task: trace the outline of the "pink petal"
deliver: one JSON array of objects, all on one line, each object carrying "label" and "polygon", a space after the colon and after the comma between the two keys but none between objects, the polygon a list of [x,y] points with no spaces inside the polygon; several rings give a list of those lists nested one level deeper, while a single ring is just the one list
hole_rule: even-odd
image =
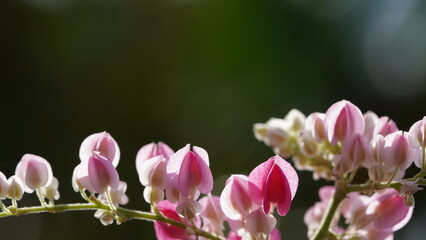
[{"label": "pink petal", "polygon": [[270,236],[270,238],[268,239],[273,240],[281,240],[281,235],[278,229],[276,228],[274,228],[271,233]]},{"label": "pink petal", "polygon": [[118,173],[110,161],[103,157],[99,155],[94,154],[94,156],[89,158],[88,167],[88,175],[91,183],[94,189],[98,193],[103,193],[107,190],[108,186],[114,189],[117,189],[119,185],[119,178]]},{"label": "pink petal", "polygon": [[328,139],[333,146],[338,141],[342,141],[346,138],[353,134],[363,134],[365,129],[365,124],[363,116],[359,108],[350,102],[345,100],[343,100],[334,104],[327,110],[325,119],[325,123],[328,133]]},{"label": "pink petal", "polygon": [[22,180],[24,184],[24,188],[25,192],[31,193],[38,188],[48,185],[52,180],[53,175],[51,167],[47,160],[39,156],[31,154],[25,154],[20,161],[17,166],[15,171],[15,175],[16,175]]},{"label": "pink petal", "polygon": [[181,167],[182,163],[183,160],[186,155],[186,153],[190,151],[190,144],[187,144],[187,145],[179,150],[171,156],[168,162],[167,167],[167,174],[176,173],[178,174]]},{"label": "pink petal", "polygon": [[208,167],[209,165],[209,158],[208,154],[205,149],[201,148],[202,147],[193,146],[193,152],[196,153],[197,156],[204,161],[207,165]]},{"label": "pink petal", "polygon": [[154,154],[156,146],[155,143],[149,143],[151,144],[147,144],[141,147],[137,154],[136,159],[136,167],[137,169],[141,169],[141,166],[143,162],[150,158],[154,157]]},{"label": "pink petal", "polygon": [[[181,228],[176,227],[163,222],[155,221],[154,223],[154,227],[156,234],[157,239],[168,240],[188,239],[188,236],[185,230]],[[172,204],[166,200],[158,203],[157,206],[158,210],[166,217],[173,220],[180,222],[182,222],[181,218],[178,215],[175,210],[176,208],[176,204]]]},{"label": "pink petal", "polygon": [[174,153],[174,151],[166,144],[162,142],[159,142],[157,146],[157,154],[162,155],[168,160]]},{"label": "pink petal", "polygon": [[79,156],[81,161],[88,161],[94,151],[99,153],[113,163],[114,168],[118,165],[120,157],[120,150],[116,142],[109,133],[105,132],[101,132],[97,133],[91,135],[84,139],[80,147]]},{"label": "pink petal", "polygon": [[158,187],[163,188],[165,187],[166,175],[166,163],[164,158],[160,154],[160,156],[153,157],[146,160],[140,164],[140,165],[137,169],[140,181],[143,186],[154,185]]},{"label": "pink petal", "polygon": [[287,179],[277,165],[274,165],[270,171],[265,184],[266,189],[264,189],[265,193],[265,197],[263,205],[265,213],[269,213],[270,211],[271,204],[276,203],[278,212],[282,216],[287,214],[291,206],[291,193]]},{"label": "pink petal", "polygon": [[260,234],[262,234],[269,235],[274,227],[276,226],[276,218],[269,214],[265,214],[262,208],[259,208],[248,215],[246,219],[246,227],[247,229],[254,238]]},{"label": "pink petal", "polygon": [[1,171],[0,173],[0,200],[3,199],[5,199],[7,195],[8,191],[8,186],[7,179],[3,173]]}]

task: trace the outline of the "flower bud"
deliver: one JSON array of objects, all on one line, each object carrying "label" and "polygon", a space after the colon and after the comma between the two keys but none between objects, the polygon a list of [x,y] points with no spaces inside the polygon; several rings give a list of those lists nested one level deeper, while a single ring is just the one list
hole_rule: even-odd
[{"label": "flower bud", "polygon": [[88,174],[89,178],[94,190],[100,194],[104,193],[108,187],[114,188],[112,189],[117,189],[119,185],[119,176],[117,171],[114,167],[113,164],[104,157],[95,153],[89,158],[88,165]]},{"label": "flower bud", "polygon": [[385,137],[384,156],[384,160],[387,165],[394,168],[396,167],[400,169],[400,170],[404,170],[408,168],[414,160],[417,164],[421,159],[420,150],[413,148],[408,144],[407,133],[402,131],[399,131],[394,133],[390,134]]},{"label": "flower bud", "polygon": [[182,199],[184,200],[180,201],[176,208],[176,212],[180,215],[179,216],[185,219],[190,221],[199,215],[201,211],[201,204],[196,201],[192,199]]},{"label": "flower bud", "polygon": [[277,222],[274,216],[270,214],[266,214],[261,207],[248,215],[246,219],[246,226],[252,237],[256,239],[259,235],[263,234],[267,236],[269,235],[276,225]]},{"label": "flower bud", "polygon": [[48,161],[41,157],[36,155],[30,154],[25,154],[20,161],[17,166],[15,171],[15,175],[21,179],[24,184],[24,188],[25,192],[30,193],[39,188],[49,185],[52,180],[53,176],[51,167]]},{"label": "flower bud", "polygon": [[387,117],[385,116],[380,118],[379,118],[374,128],[374,135],[380,134],[381,135],[386,136],[391,133],[398,131],[398,129],[395,122]]},{"label": "flower bud", "polygon": [[13,199],[20,200],[22,197],[24,193],[24,189],[23,191],[24,185],[22,181],[19,177],[15,176],[11,176],[8,180],[7,182],[9,186],[8,191],[7,197],[11,199]]},{"label": "flower bud", "polygon": [[50,184],[46,186],[41,188],[41,192],[42,196],[50,200],[58,200],[60,197],[59,190],[58,192],[59,183],[57,179],[58,178],[52,177],[52,180]]},{"label": "flower bud", "polygon": [[372,164],[373,156],[372,150],[369,144],[368,144],[365,136],[359,134],[355,134],[343,142],[342,146],[341,157],[341,161],[347,162],[350,171],[355,169],[362,165],[368,168]]},{"label": "flower bud", "polygon": [[254,133],[256,138],[260,141],[264,141],[266,145],[271,147],[277,149],[281,148],[289,138],[289,134],[288,129],[289,127],[287,122],[283,119],[276,118],[272,118],[264,124],[254,124]]},{"label": "flower bud", "polygon": [[325,126],[324,119],[325,121],[325,114],[323,113],[316,112],[311,114],[306,118],[305,126],[305,130],[310,133],[310,134],[317,142],[321,142],[326,139],[327,139],[327,132]]},{"label": "flower bud", "polygon": [[243,175],[232,175],[226,182],[225,188],[223,190],[220,197],[220,203],[222,210],[227,217],[233,220],[236,220],[240,219],[261,206],[262,202],[262,197],[260,189],[250,181],[248,177]]},{"label": "flower bud", "polygon": [[84,139],[80,147],[79,156],[81,161],[88,161],[91,156],[93,152],[98,152],[98,154],[104,157],[113,164],[114,167],[117,167],[120,157],[120,150],[116,142],[109,133],[105,132],[96,133],[91,135]]},{"label": "flower bud", "polygon": [[213,177],[209,165],[209,160],[207,152],[202,148],[194,146],[192,151],[190,151],[190,145],[188,144],[171,156],[167,164],[166,171],[168,175],[175,175],[176,186],[178,187],[180,194],[184,197],[194,198],[198,191],[205,194],[211,192],[213,185]]},{"label": "flower bud", "polygon": [[[183,229],[163,222],[157,221],[154,222],[154,227],[156,234],[156,238],[159,239],[188,239],[189,237],[187,232]],[[158,210],[166,217],[173,220],[183,223],[184,223],[183,219],[179,217],[175,210],[176,208],[176,204],[173,204],[167,201],[162,201],[157,204],[157,206]]]},{"label": "flower bud", "polygon": [[226,217],[221,208],[220,203],[220,198],[216,196],[211,196],[213,195],[209,194],[198,201],[200,203],[202,208],[201,213],[201,217],[202,217],[205,228],[209,231],[218,234],[216,235],[220,235],[222,231],[223,227],[223,223],[226,219]]},{"label": "flower bud", "polygon": [[5,199],[8,193],[8,190],[9,186],[6,178],[4,174],[0,171],[0,200]]},{"label": "flower bud", "polygon": [[291,109],[288,114],[284,117],[284,121],[287,122],[287,130],[290,131],[297,132],[301,131],[304,127],[306,117],[305,116],[303,113],[296,109]]},{"label": "flower bud", "polygon": [[412,125],[409,131],[410,138],[408,138],[410,144],[413,148],[424,147],[426,146],[426,117],[422,118],[424,119],[418,121]]},{"label": "flower bud", "polygon": [[359,108],[350,102],[345,100],[343,100],[334,104],[327,110],[325,118],[325,125],[327,129],[327,133],[328,139],[331,144],[335,145],[338,141],[342,142],[347,138],[355,134],[363,134],[365,129],[365,124],[363,116]]},{"label": "flower bud", "polygon": [[292,199],[293,199],[297,190],[298,182],[298,175],[291,165],[279,156],[275,156],[256,167],[249,175],[249,181],[252,182],[251,188],[260,189],[263,202],[263,206],[265,213],[270,213],[276,205],[279,214],[282,216],[286,215],[290,208]]}]

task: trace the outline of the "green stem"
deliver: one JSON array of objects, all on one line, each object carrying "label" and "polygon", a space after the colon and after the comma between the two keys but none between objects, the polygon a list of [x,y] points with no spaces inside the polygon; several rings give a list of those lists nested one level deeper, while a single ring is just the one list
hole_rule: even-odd
[{"label": "green stem", "polygon": [[329,234],[329,230],[331,222],[338,207],[342,201],[346,196],[346,192],[338,188],[336,188],[336,190],[331,200],[323,218],[320,224],[320,226],[316,231],[314,235],[311,239],[312,240],[323,240],[327,238]]},{"label": "green stem", "polygon": [[[111,209],[109,205],[101,203],[77,203],[73,204],[68,204],[50,205],[30,207],[25,207],[13,209],[13,213],[7,212],[0,212],[0,218],[41,213],[58,213],[72,211],[92,210],[96,210],[100,209],[110,211]],[[129,219],[134,219],[152,221],[159,221],[181,228],[186,230],[189,226],[181,222],[176,221],[157,214],[146,212],[129,209],[120,207],[116,207],[116,212],[125,217]],[[195,235],[204,237],[208,239],[215,240],[221,240],[223,239],[214,235],[197,228],[194,231]]]}]

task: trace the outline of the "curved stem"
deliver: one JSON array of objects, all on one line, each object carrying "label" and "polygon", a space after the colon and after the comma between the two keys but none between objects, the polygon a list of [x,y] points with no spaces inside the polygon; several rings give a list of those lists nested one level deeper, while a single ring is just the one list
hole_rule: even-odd
[{"label": "curved stem", "polygon": [[[100,209],[110,211],[111,209],[109,205],[101,203],[77,203],[73,204],[64,204],[52,205],[29,207],[15,208],[10,212],[0,212],[0,218],[41,213],[58,213],[72,211],[92,210],[96,210]],[[134,219],[150,221],[160,221],[186,230],[189,226],[181,222],[176,221],[157,214],[135,210],[120,207],[116,207],[116,212],[125,217],[129,219]],[[223,240],[221,238],[197,228],[194,228],[194,233],[195,235],[204,237],[208,239],[215,240]]]},{"label": "curved stem", "polygon": [[338,207],[342,201],[346,196],[346,192],[338,188],[336,188],[336,190],[331,200],[324,216],[320,224],[320,226],[316,231],[314,235],[311,239],[312,240],[322,240],[326,239],[329,233],[329,229],[331,222]]}]

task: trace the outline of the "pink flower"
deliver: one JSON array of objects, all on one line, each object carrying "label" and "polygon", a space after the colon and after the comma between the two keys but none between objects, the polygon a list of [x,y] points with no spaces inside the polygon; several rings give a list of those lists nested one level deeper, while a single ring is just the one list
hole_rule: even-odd
[{"label": "pink flower", "polygon": [[81,161],[88,161],[91,156],[93,152],[98,152],[99,155],[101,155],[110,161],[113,165],[115,167],[118,165],[120,157],[120,150],[116,142],[109,133],[105,132],[99,132],[101,133],[96,133],[89,136],[83,141],[80,147],[79,157]]},{"label": "pink flower", "polygon": [[366,214],[371,215],[374,220],[373,221],[374,226],[379,229],[388,229],[393,231],[397,231],[407,224],[410,219],[412,215],[413,207],[406,206],[404,203],[404,196],[400,195],[395,189],[390,188],[376,193],[371,197],[371,201],[366,210]]},{"label": "pink flower", "polygon": [[0,173],[0,200],[3,199],[5,199],[7,195],[9,186],[8,187],[7,178],[5,176],[1,171]]},{"label": "pink flower", "polygon": [[222,234],[223,224],[223,223],[226,219],[226,217],[221,208],[220,203],[220,198],[217,196],[213,196],[209,193],[208,195],[200,199],[199,202],[200,203],[202,208],[201,213],[201,217],[203,221],[204,225],[203,228],[210,232],[216,233],[218,235]]},{"label": "pink flower", "polygon": [[78,189],[82,188],[87,190],[93,193],[97,193],[101,194],[105,192],[109,186],[114,189],[117,189],[119,185],[119,176],[117,171],[114,167],[112,163],[106,158],[94,152],[92,157],[89,158],[88,161],[81,162],[75,169],[73,175],[73,182],[74,190],[78,191]]},{"label": "pink flower", "polygon": [[426,146],[426,117],[422,118],[424,119],[418,121],[412,125],[409,131],[409,135],[411,136],[409,139],[410,144],[413,148],[424,147]]},{"label": "pink flower", "polygon": [[[160,221],[154,221],[154,227],[156,234],[157,239],[166,240],[185,240],[191,238],[184,229],[174,226],[168,224]],[[165,200],[158,203],[157,206],[158,210],[166,217],[173,220],[180,222],[185,223],[181,217],[177,214],[175,210],[177,205],[172,203],[166,200]]]},{"label": "pink flower", "polygon": [[8,179],[7,184],[9,185],[8,190],[7,197],[11,199],[13,199],[20,200],[22,197],[24,193],[24,185],[21,179],[18,177],[14,175]]},{"label": "pink flower", "polygon": [[[407,133],[402,131],[398,131],[390,134],[385,137],[384,153],[384,157],[383,159],[386,164],[391,167],[396,168],[403,170],[407,169],[411,164],[414,160],[418,164],[421,159],[420,153],[420,149],[413,148],[409,145],[407,137]],[[420,166],[421,164],[417,165]]]},{"label": "pink flower", "polygon": [[158,145],[154,143],[148,144],[142,147],[139,151],[136,158],[136,167],[139,177],[140,182],[144,186],[151,186],[162,189],[165,189],[166,181],[167,179],[166,168],[168,160],[173,153],[174,153],[172,149],[165,144],[160,142]]},{"label": "pink flower", "polygon": [[324,119],[325,121],[325,114],[323,113],[316,112],[311,114],[306,118],[305,126],[305,130],[310,133],[310,134],[317,142],[321,142],[326,139],[327,139],[327,132],[325,126]]},{"label": "pink flower", "polygon": [[359,134],[355,134],[344,141],[342,145],[341,157],[339,163],[340,167],[336,166],[340,171],[338,172],[341,177],[345,172],[348,172],[354,170],[362,165],[366,167],[371,166],[373,159],[373,154],[371,146],[367,142],[367,140],[365,136]]},{"label": "pink flower", "polygon": [[381,135],[386,136],[391,133],[398,131],[398,129],[395,122],[387,117],[385,115],[384,117],[380,117],[374,128],[374,135],[380,134]]},{"label": "pink flower", "polygon": [[21,179],[24,184],[24,188],[25,192],[30,193],[39,188],[49,185],[52,180],[53,176],[51,166],[47,160],[39,156],[31,154],[25,154],[20,161],[17,166],[15,171],[15,175]]},{"label": "pink flower", "polygon": [[190,151],[190,145],[188,144],[171,156],[168,162],[166,170],[168,175],[172,175],[168,178],[171,181],[177,181],[174,183],[167,183],[169,184],[176,185],[181,195],[186,198],[192,198],[200,192],[205,194],[211,192],[213,185],[213,177],[209,165],[209,158],[207,152],[202,148],[194,146],[192,151]]},{"label": "pink flower", "polygon": [[249,214],[260,207],[262,203],[262,197],[260,189],[250,181],[248,177],[244,175],[232,175],[226,182],[225,188],[223,190],[220,197],[220,204],[223,212],[229,219],[236,220],[240,219],[245,216]]},{"label": "pink flower", "polygon": [[253,238],[257,239],[258,236],[266,235],[266,236],[270,235],[271,231],[275,228],[276,224],[276,220],[274,216],[270,214],[266,214],[263,210],[262,207],[261,207],[256,210],[250,213],[246,218],[246,227],[248,231]]},{"label": "pink flower", "polygon": [[265,213],[270,213],[276,205],[279,214],[282,216],[286,215],[290,208],[293,199],[296,193],[298,185],[298,175],[292,166],[285,160],[278,156],[274,156],[265,162],[256,167],[249,175],[249,181],[252,182],[256,189],[260,189],[263,202],[263,206]]},{"label": "pink flower", "polygon": [[327,129],[328,135],[328,139],[331,144],[335,145],[339,141],[343,141],[347,138],[355,134],[363,134],[365,129],[365,124],[363,116],[359,108],[350,102],[345,100],[343,100],[334,104],[327,110],[325,118],[325,125]]}]

